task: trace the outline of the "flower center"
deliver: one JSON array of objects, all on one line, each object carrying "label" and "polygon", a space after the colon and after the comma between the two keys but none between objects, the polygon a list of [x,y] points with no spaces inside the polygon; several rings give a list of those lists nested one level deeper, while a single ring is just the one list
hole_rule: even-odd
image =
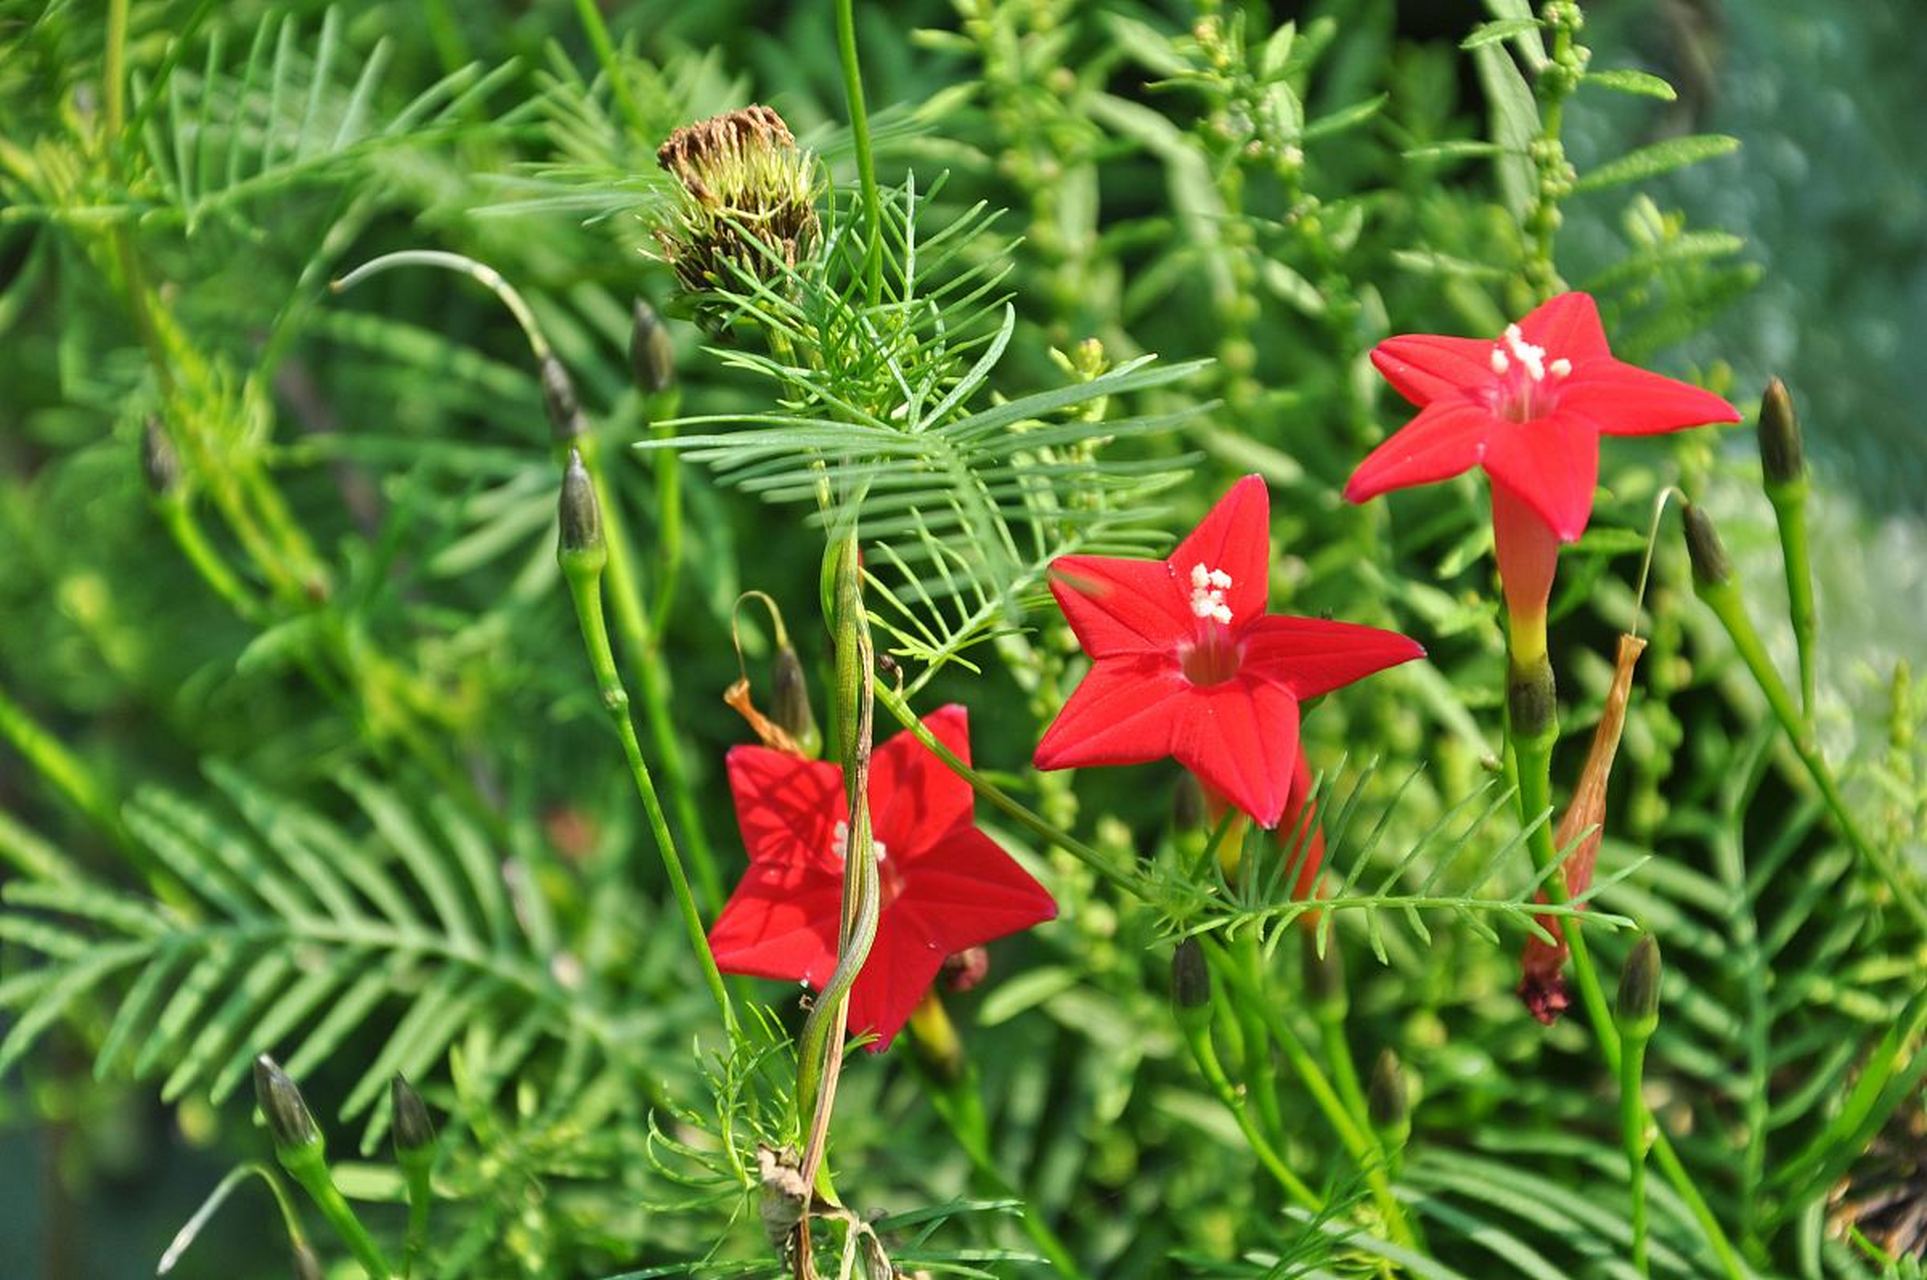
[{"label": "flower center", "polygon": [[1225,592],[1234,585],[1232,577],[1224,571],[1199,563],[1192,567],[1190,575],[1191,588],[1190,609],[1197,618],[1213,620],[1222,624],[1229,624],[1233,618],[1225,598]]},{"label": "flower center", "polygon": [[1501,416],[1515,422],[1528,422],[1550,410],[1551,385],[1571,374],[1571,362],[1563,357],[1547,362],[1545,348],[1526,341],[1518,324],[1507,325],[1501,340],[1494,343],[1490,355],[1490,367],[1499,380],[1495,389],[1493,409]]},{"label": "flower center", "polygon": [[1182,675],[1195,686],[1208,686],[1229,681],[1237,675],[1240,664],[1241,650],[1227,629],[1215,622],[1206,625],[1195,643],[1179,647],[1179,662]]}]

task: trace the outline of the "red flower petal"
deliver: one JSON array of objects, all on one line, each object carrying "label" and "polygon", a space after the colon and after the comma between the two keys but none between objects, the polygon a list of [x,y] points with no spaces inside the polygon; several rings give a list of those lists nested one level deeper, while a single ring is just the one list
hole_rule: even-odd
[{"label": "red flower petal", "polygon": [[1309,618],[1275,615],[1256,620],[1240,637],[1243,647],[1242,672],[1281,685],[1299,700],[1310,699],[1380,671],[1425,656],[1422,646],[1398,633],[1363,625]]},{"label": "red flower petal", "polygon": [[834,847],[834,827],[848,816],[839,766],[807,760],[756,745],[737,745],[727,753],[727,769],[740,829],[752,863],[795,869],[813,867],[841,875],[841,861]]},{"label": "red flower petal", "polygon": [[[874,837],[888,846],[889,856],[903,865],[923,855],[953,828],[969,822],[974,802],[971,786],[945,765],[907,729],[890,738],[872,756],[871,789],[871,815]],[[962,705],[950,704],[923,718],[923,723],[943,745],[967,763],[970,759],[967,714]]]},{"label": "red flower petal", "polygon": [[1584,420],[1565,413],[1562,399],[1561,412],[1525,423],[1509,423],[1489,439],[1483,466],[1496,483],[1503,484],[1543,518],[1563,543],[1576,540],[1583,532],[1590,518],[1598,468],[1598,436]]},{"label": "red flower petal", "polygon": [[1073,555],[1060,557],[1053,565],[1050,587],[1085,652],[1095,658],[1171,650],[1194,633],[1196,622],[1167,564],[1162,561]]},{"label": "red flower petal", "polygon": [[1493,341],[1433,335],[1402,335],[1382,340],[1371,353],[1372,363],[1393,387],[1411,403],[1423,407],[1437,400],[1448,399],[1494,382],[1490,356],[1494,346]]},{"label": "red flower petal", "polygon": [[1280,685],[1240,678],[1213,685],[1193,688],[1187,697],[1173,701],[1178,713],[1170,754],[1195,773],[1208,788],[1215,789],[1265,828],[1276,826],[1286,807],[1298,748],[1299,709],[1296,698]]},{"label": "red flower petal", "polygon": [[1578,366],[1587,361],[1610,358],[1610,351],[1594,300],[1589,294],[1574,291],[1554,296],[1518,322],[1525,341],[1544,348],[1546,361],[1564,358]]},{"label": "red flower petal", "polygon": [[819,989],[834,970],[841,909],[841,878],[814,868],[798,872],[769,865],[752,865],[708,933],[719,969],[729,973],[808,983]]},{"label": "red flower petal", "polygon": [[1487,434],[1494,428],[1494,415],[1483,406],[1466,399],[1454,398],[1433,403],[1377,447],[1356,469],[1344,489],[1345,500],[1358,504],[1392,490],[1435,482],[1458,475],[1478,463],[1484,454]]},{"label": "red flower petal", "polygon": [[872,1052],[883,1052],[899,1032],[937,976],[948,954],[901,918],[895,903],[884,909],[875,941],[852,989],[849,1004],[848,1027],[852,1034],[871,1033],[877,1038],[866,1047]]},{"label": "red flower petal", "polygon": [[1737,423],[1742,415],[1727,400],[1701,388],[1617,361],[1577,370],[1559,392],[1559,412],[1580,414],[1599,431],[1617,435],[1653,434],[1713,423]]},{"label": "red flower petal", "polygon": [[902,869],[902,887],[892,907],[897,919],[913,925],[945,955],[981,945],[1055,918],[1058,909],[1050,893],[983,832],[967,825],[955,828],[920,862]]},{"label": "red flower petal", "polygon": [[1224,597],[1234,625],[1263,613],[1268,599],[1270,558],[1268,489],[1260,476],[1253,474],[1240,479],[1166,559],[1188,610],[1192,570],[1199,565],[1228,574],[1233,580]]},{"label": "red flower petal", "polygon": [[1034,754],[1034,764],[1041,769],[1146,763],[1171,753],[1172,733],[1176,720],[1175,706],[1194,690],[1177,668],[1175,658],[1145,656],[1133,659],[1114,658],[1098,660],[1082,680],[1045,733]]}]

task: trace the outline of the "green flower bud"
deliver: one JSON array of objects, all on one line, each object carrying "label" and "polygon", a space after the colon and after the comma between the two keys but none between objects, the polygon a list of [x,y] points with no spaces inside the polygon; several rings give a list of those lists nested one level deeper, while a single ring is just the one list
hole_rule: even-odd
[{"label": "green flower bud", "polygon": [[1401,1147],[1410,1135],[1410,1094],[1404,1072],[1396,1054],[1389,1048],[1382,1051],[1375,1063],[1369,1084],[1367,1098],[1369,1117],[1374,1127],[1393,1148]]},{"label": "green flower bud", "polygon": [[572,379],[559,359],[552,354],[543,356],[540,367],[540,378],[544,402],[551,425],[553,438],[559,442],[567,442],[585,434],[587,426]]},{"label": "green flower bud", "polygon": [[1650,1038],[1657,1027],[1662,966],[1659,948],[1653,934],[1641,936],[1630,952],[1622,972],[1615,1010],[1615,1020],[1622,1037],[1644,1041]]},{"label": "green flower bud", "polygon": [[179,456],[159,416],[151,413],[144,420],[141,449],[141,461],[145,481],[156,498],[167,498],[177,494],[182,478],[182,468]]},{"label": "green flower bud", "polygon": [[1687,502],[1682,513],[1686,542],[1696,584],[1711,587],[1724,585],[1730,577],[1730,562],[1725,549],[1710,518],[1701,507]]},{"label": "green flower bud", "polygon": [[805,672],[795,649],[785,646],[777,649],[773,662],[772,682],[773,686],[772,717],[790,735],[807,758],[814,759],[821,754],[822,736],[813,714]]},{"label": "green flower bud", "polygon": [[296,1084],[269,1055],[261,1054],[255,1061],[253,1075],[257,1102],[266,1120],[278,1155],[285,1162],[291,1157],[313,1152],[319,1153],[323,1144],[322,1136]]},{"label": "green flower bud", "polygon": [[637,385],[644,393],[655,394],[668,389],[675,382],[675,353],[667,327],[655,310],[644,299],[636,298],[633,305],[633,318],[629,349],[630,366]]},{"label": "green flower bud", "polygon": [[1315,1016],[1322,1021],[1342,1021],[1347,1014],[1349,1005],[1341,952],[1335,937],[1327,938],[1321,955],[1316,930],[1308,928],[1301,930],[1303,980],[1307,999]]},{"label": "green flower bud", "polygon": [[398,1157],[404,1161],[432,1150],[435,1143],[435,1132],[422,1097],[398,1072],[391,1081],[394,1144]]},{"label": "green flower bud", "polygon": [[1172,998],[1180,1020],[1187,1023],[1208,1019],[1212,993],[1211,973],[1202,946],[1197,937],[1189,936],[1180,940],[1174,952],[1172,970]]},{"label": "green flower bud", "polygon": [[1758,438],[1764,477],[1769,485],[1778,486],[1796,483],[1805,475],[1803,442],[1796,412],[1785,384],[1777,377],[1770,380],[1762,397],[1759,419]]},{"label": "green flower bud", "polygon": [[571,449],[560,492],[558,558],[566,572],[599,573],[606,563],[607,555],[599,505],[593,484],[578,451]]}]

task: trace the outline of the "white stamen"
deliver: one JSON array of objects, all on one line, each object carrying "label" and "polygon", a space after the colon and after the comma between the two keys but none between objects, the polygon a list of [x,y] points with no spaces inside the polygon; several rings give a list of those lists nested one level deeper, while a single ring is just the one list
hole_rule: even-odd
[{"label": "white stamen", "polygon": [[1225,571],[1198,564],[1191,571],[1190,578],[1192,585],[1190,607],[1193,614],[1201,619],[1211,619],[1223,624],[1232,622],[1232,613],[1225,601],[1224,593],[1233,586],[1233,578]]},{"label": "white stamen", "polygon": [[1570,374],[1572,366],[1570,360],[1563,358],[1553,360],[1548,367],[1549,373],[1556,379],[1563,378]]},{"label": "white stamen", "polygon": [[1508,352],[1510,357],[1523,365],[1532,381],[1539,382],[1546,376],[1545,349],[1524,340],[1521,327],[1517,323],[1506,326],[1502,340],[1504,349],[1495,343],[1492,362],[1495,373],[1504,374],[1509,366],[1505,358]]}]

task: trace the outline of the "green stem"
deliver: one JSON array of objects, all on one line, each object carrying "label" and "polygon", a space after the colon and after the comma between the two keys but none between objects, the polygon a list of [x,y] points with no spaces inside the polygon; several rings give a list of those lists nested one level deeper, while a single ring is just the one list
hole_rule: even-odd
[{"label": "green stem", "polygon": [[[1243,1097],[1224,1072],[1212,1043],[1208,1019],[1185,1029],[1185,1037],[1197,1065],[1214,1094],[1232,1115],[1254,1154],[1291,1200],[1315,1215],[1324,1211],[1323,1201],[1286,1164],[1262,1129],[1253,1119]],[[1254,1050],[1263,1051],[1263,1041]]]},{"label": "green stem", "polygon": [[262,616],[260,604],[213,548],[200,524],[183,498],[171,496],[156,503],[162,519],[178,548],[207,585],[244,621],[259,622]]},{"label": "green stem", "polygon": [[1888,853],[1869,838],[1854,817],[1799,708],[1775,668],[1746,611],[1738,589],[1731,579],[1712,584],[1695,577],[1695,590],[1720,621],[1736,651],[1762,691],[1794,750],[1819,792],[1835,824],[1851,846],[1873,868],[1917,927],[1927,927],[1927,906]]},{"label": "green stem", "polygon": [[1369,1125],[1369,1106],[1346,1033],[1344,1019],[1319,1016],[1321,1040],[1337,1092],[1347,1108],[1361,1125]]},{"label": "green stem", "polygon": [[883,255],[881,199],[876,174],[855,33],[853,0],[836,0],[835,19],[839,54],[867,225],[866,266],[869,300],[873,306],[881,300]]},{"label": "green stem", "polygon": [[1646,1164],[1649,1120],[1642,1093],[1643,1067],[1646,1039],[1628,1039],[1624,1043],[1619,1075],[1621,1132],[1628,1163],[1633,1241],[1633,1264],[1642,1276],[1650,1274],[1648,1258],[1648,1206],[1646,1190]]},{"label": "green stem", "polygon": [[822,1163],[842,1057],[849,995],[875,940],[880,916],[879,871],[868,803],[871,750],[873,735],[874,653],[864,604],[857,540],[852,531],[837,539],[830,548],[834,588],[831,617],[835,633],[837,741],[849,817],[837,964],[815,1002],[800,1039],[797,1099],[807,1140],[801,1172],[806,1183],[814,1184]]},{"label": "green stem", "polygon": [[433,1160],[431,1153],[428,1158],[412,1157],[401,1161],[407,1190],[408,1209],[402,1269],[403,1280],[407,1280],[426,1249],[432,1193],[430,1170]]},{"label": "green stem", "polygon": [[392,1272],[388,1262],[372,1237],[334,1183],[328,1166],[318,1147],[304,1152],[283,1155],[282,1163],[292,1178],[306,1190],[338,1237],[348,1249],[370,1280],[390,1280]]},{"label": "green stem", "polygon": [[[1242,1026],[1247,1048],[1245,1061],[1249,1092],[1255,1094],[1259,1114],[1268,1132],[1280,1136],[1285,1130],[1279,1103],[1276,1066],[1256,1010],[1241,1001],[1234,1011]],[[1237,957],[1256,985],[1264,986],[1264,965],[1256,928],[1242,933],[1236,940]]]},{"label": "green stem", "polygon": [[962,1148],[990,1195],[1021,1201],[1021,1225],[1053,1268],[1053,1274],[1066,1280],[1086,1280],[1086,1275],[1070,1249],[1031,1200],[999,1168],[990,1150],[989,1135],[978,1076],[973,1065],[957,1081],[945,1082],[926,1071],[934,1107]]},{"label": "green stem", "polygon": [[1282,1010],[1232,959],[1222,944],[1208,941],[1204,944],[1213,968],[1235,990],[1241,1002],[1258,1010],[1264,1027],[1284,1055],[1313,1101],[1363,1174],[1392,1242],[1409,1247],[1416,1239],[1391,1186],[1385,1154],[1369,1128],[1355,1120],[1298,1035],[1283,1016]]},{"label": "green stem", "polygon": [[626,518],[610,484],[598,439],[591,433],[575,442],[600,505],[608,552],[607,574],[612,608],[629,667],[639,681],[645,719],[663,767],[678,825],[690,851],[703,903],[719,908],[726,895],[718,862],[695,803],[673,717],[666,667],[659,659],[656,642],[642,598],[633,546],[627,535]]},{"label": "green stem", "polygon": [[[1528,848],[1548,902],[1564,907],[1571,900],[1562,870],[1552,870],[1559,860],[1550,819],[1550,775],[1552,748],[1558,733],[1555,696],[1546,670],[1543,700],[1508,697],[1512,712],[1506,720],[1507,746],[1516,766],[1518,811],[1522,825],[1529,825]],[[1578,914],[1561,921],[1562,936],[1568,945],[1575,983],[1605,1066],[1616,1078],[1622,1066],[1621,1045],[1608,998],[1590,954]],[[1684,1167],[1665,1132],[1654,1125],[1651,1147],[1653,1158],[1690,1211],[1729,1277],[1740,1280],[1748,1273],[1690,1173]],[[1515,689],[1523,683],[1526,674],[1514,669],[1510,678]],[[1520,711],[1530,707],[1532,719],[1522,725]]]},{"label": "green stem", "polygon": [[646,138],[649,132],[648,121],[641,112],[622,70],[612,38],[595,0],[575,0],[578,17],[609,82],[616,101],[630,128],[637,135]]},{"label": "green stem", "polygon": [[1789,614],[1798,654],[1802,723],[1811,733],[1817,692],[1817,615],[1806,512],[1809,483],[1803,473],[1795,482],[1768,483],[1764,488],[1775,513],[1783,555],[1784,571],[1789,600]]},{"label": "green stem", "polygon": [[[658,578],[656,595],[650,617],[650,633],[660,637],[667,628],[678,590],[683,548],[683,519],[680,455],[675,449],[665,449],[656,452],[652,460],[657,480],[657,550]],[[653,430],[658,439],[673,435],[673,428],[657,424]]]},{"label": "green stem", "polygon": [[629,709],[630,700],[615,664],[603,610],[599,572],[569,571],[565,565],[565,574],[601,700],[618,734],[687,934],[703,970],[704,978],[733,1037],[736,1025],[733,1007],[707,939],[699,911],[652,778],[639,744]]}]

